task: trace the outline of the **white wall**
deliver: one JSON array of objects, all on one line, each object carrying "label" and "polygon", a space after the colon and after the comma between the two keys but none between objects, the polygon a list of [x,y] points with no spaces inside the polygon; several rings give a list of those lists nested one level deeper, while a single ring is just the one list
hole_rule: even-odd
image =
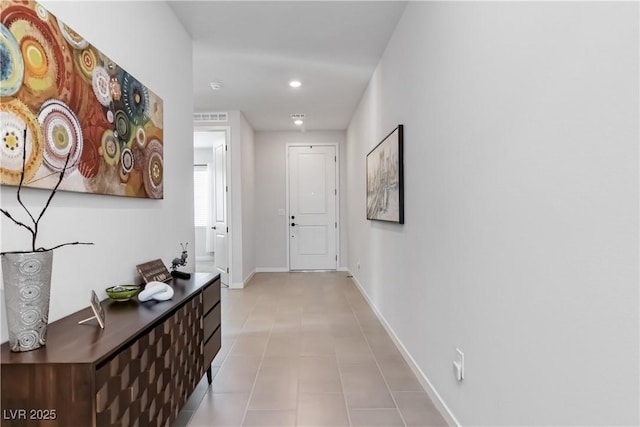
[{"label": "white wall", "polygon": [[231,195],[231,209],[229,213],[230,240],[232,256],[229,281],[231,288],[243,288],[255,269],[254,252],[253,222],[254,218],[253,205],[254,132],[250,124],[240,111],[229,111],[228,116],[231,133],[229,148],[229,154],[231,158],[231,174],[229,188]]},{"label": "white wall", "polygon": [[[638,207],[639,203],[638,4],[597,2],[410,2],[347,130],[349,269],[461,425],[639,425],[639,346]],[[376,143],[399,123],[405,124],[405,226],[365,221],[365,155]],[[463,383],[455,382],[451,368],[456,346],[465,351],[466,377]]]},{"label": "white wall", "polygon": [[[53,13],[162,98],[164,107],[164,201],[64,192],[57,193],[43,220],[39,241],[42,246],[52,246],[59,243],[77,240],[94,242],[96,246],[71,246],[56,250],[54,256],[50,317],[52,321],[88,306],[90,290],[94,289],[104,299],[104,288],[118,284],[140,282],[134,265],[160,257],[167,264],[181,252],[180,242],[194,242],[193,219],[193,185],[190,171],[193,160],[192,139],[192,74],[191,41],[165,2],[129,2],[114,4],[110,2],[70,2],[48,1],[42,3]],[[28,248],[29,236],[3,217],[0,240],[2,251]],[[14,187],[1,186],[0,193],[2,206],[13,213],[18,209]],[[49,192],[42,190],[25,189],[24,196],[30,206],[42,206]],[[2,342],[7,340],[5,314],[2,314]],[[193,244],[189,248],[189,259],[193,259]],[[4,293],[0,306],[4,313]],[[116,27],[104,23],[117,23]],[[154,19],[139,19],[146,16]]]},{"label": "white wall", "polygon": [[256,132],[255,154],[255,189],[255,246],[256,266],[259,271],[287,270],[287,217],[277,215],[279,209],[286,209],[286,143],[339,143],[340,170],[339,174],[341,191],[340,198],[341,208],[339,222],[341,233],[339,267],[346,266],[347,254],[346,244],[347,238],[345,230],[346,220],[346,150],[345,145],[346,135],[344,131],[274,132]]},{"label": "white wall", "polygon": [[243,284],[247,283],[255,271],[255,231],[254,227],[255,219],[254,205],[255,191],[255,161],[254,132],[251,126],[242,113],[240,116],[241,134],[242,138],[241,142],[242,162],[242,181],[241,185],[242,197],[242,279]]}]

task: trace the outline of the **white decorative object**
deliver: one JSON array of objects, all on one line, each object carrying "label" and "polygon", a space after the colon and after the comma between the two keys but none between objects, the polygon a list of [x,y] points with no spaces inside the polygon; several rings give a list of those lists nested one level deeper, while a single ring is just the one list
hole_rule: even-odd
[{"label": "white decorative object", "polygon": [[139,301],[143,302],[148,301],[152,299],[159,301],[163,301],[168,300],[172,298],[174,294],[174,290],[170,286],[165,283],[161,282],[148,282],[143,291],[138,294]]}]

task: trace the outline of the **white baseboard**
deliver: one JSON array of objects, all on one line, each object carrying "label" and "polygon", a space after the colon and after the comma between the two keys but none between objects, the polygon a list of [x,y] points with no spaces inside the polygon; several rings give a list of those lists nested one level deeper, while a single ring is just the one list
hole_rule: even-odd
[{"label": "white baseboard", "polygon": [[199,255],[195,257],[196,259],[196,261],[214,261],[215,259],[215,257],[214,256],[206,255]]},{"label": "white baseboard", "polygon": [[[259,267],[254,270],[258,273],[267,272],[267,273],[278,272],[289,272],[289,269],[286,267]],[[348,267],[338,267],[336,271],[346,272],[350,272],[349,271]]]},{"label": "white baseboard", "polygon": [[253,270],[242,282],[234,282],[229,285],[229,289],[242,289],[248,284],[255,274],[257,270]]},{"label": "white baseboard", "polygon": [[243,283],[243,287],[245,287],[251,280],[256,273],[256,270],[253,270],[248,276],[248,277],[244,279]]},{"label": "white baseboard", "polygon": [[349,272],[353,280],[370,307],[385,329],[409,366],[412,370],[429,396],[449,426],[459,427],[460,424],[425,374],[415,361],[411,355],[382,315],[375,306],[355,275],[351,272]]}]

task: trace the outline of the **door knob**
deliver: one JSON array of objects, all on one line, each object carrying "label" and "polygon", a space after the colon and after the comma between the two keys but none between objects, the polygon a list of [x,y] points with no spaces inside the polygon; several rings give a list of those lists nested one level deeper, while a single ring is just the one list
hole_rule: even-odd
[{"label": "door knob", "polygon": [[212,230],[216,230],[216,226],[214,226],[210,228],[214,229]]},{"label": "door knob", "polygon": [[291,219],[295,219],[295,216],[293,215],[292,214]]},{"label": "door knob", "polygon": [[292,227],[296,225],[296,224],[292,222],[291,225]]}]

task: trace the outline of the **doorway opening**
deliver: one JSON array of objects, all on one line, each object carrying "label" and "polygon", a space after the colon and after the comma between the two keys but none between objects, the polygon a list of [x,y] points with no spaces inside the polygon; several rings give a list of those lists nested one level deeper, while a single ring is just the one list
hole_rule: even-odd
[{"label": "doorway opening", "polygon": [[194,133],[194,217],[196,272],[203,272],[220,273],[222,285],[228,285],[229,279],[230,244],[228,239],[229,231],[229,224],[227,211],[228,203],[228,188],[227,184],[228,164],[227,148],[229,132],[227,128],[211,128],[203,129],[197,128]]}]

